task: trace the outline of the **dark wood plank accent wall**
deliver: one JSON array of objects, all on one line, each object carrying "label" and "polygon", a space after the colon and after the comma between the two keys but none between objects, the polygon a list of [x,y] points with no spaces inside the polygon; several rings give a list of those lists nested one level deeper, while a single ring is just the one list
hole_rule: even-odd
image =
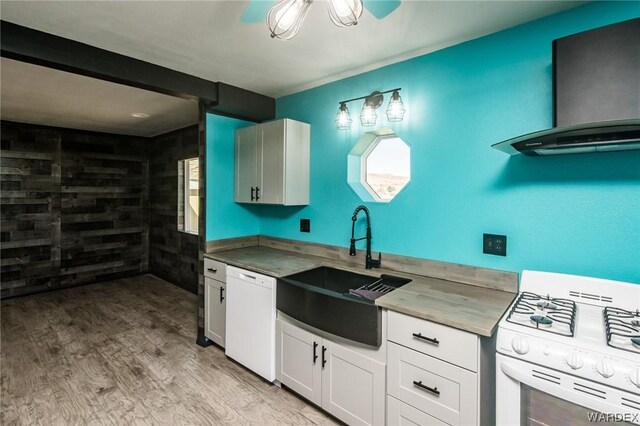
[{"label": "dark wood plank accent wall", "polygon": [[159,136],[149,141],[150,208],[149,269],[153,274],[197,294],[198,282],[198,235],[178,231],[178,192],[179,186],[178,160],[198,157],[198,125],[190,127]]},{"label": "dark wood plank accent wall", "polygon": [[2,297],[29,294],[52,289],[107,280],[148,271],[147,245],[148,241],[147,213],[148,209],[148,167],[145,152],[147,140],[142,138],[2,122],[0,162],[1,170],[1,265],[0,288]]}]

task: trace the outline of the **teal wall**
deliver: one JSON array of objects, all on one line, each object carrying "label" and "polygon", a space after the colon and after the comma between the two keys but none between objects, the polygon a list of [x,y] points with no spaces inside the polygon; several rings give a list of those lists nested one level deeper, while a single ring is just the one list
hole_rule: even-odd
[{"label": "teal wall", "polygon": [[215,115],[207,114],[206,121],[206,229],[206,240],[212,240],[245,236],[258,234],[260,229],[260,218],[256,215],[255,206],[249,206],[234,203],[234,135],[235,129],[251,125],[254,123]]},{"label": "teal wall", "polygon": [[[379,109],[379,127],[389,127],[412,145],[412,182],[389,204],[367,203],[373,219],[373,250],[518,272],[526,268],[587,275],[640,283],[640,151],[534,158],[507,155],[489,147],[498,141],[552,126],[551,43],[553,39],[600,26],[640,16],[640,2],[595,3],[439,51],[282,98],[277,100],[277,115],[311,123],[311,204],[307,207],[262,207],[253,211],[233,205],[232,189],[225,191],[219,232],[206,231],[209,239],[223,235],[259,233],[269,235],[348,247],[352,209],[362,203],[347,184],[347,155],[364,131],[356,120],[361,104],[349,104],[355,122],[350,132],[336,130],[333,120],[340,100],[361,96],[373,91],[399,87],[408,111],[402,123],[387,123]],[[507,234],[508,238],[508,257],[489,256],[482,253],[482,233]],[[223,125],[228,149],[220,158],[226,179],[219,181],[232,188],[232,126]],[[299,218],[311,218],[311,234],[299,233]],[[208,121],[208,136],[215,124]]]}]

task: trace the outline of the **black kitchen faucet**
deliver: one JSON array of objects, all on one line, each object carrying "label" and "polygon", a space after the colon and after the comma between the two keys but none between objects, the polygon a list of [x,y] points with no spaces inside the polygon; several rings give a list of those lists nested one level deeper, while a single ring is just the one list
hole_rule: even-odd
[{"label": "black kitchen faucet", "polygon": [[[377,261],[372,259],[371,250],[371,222],[369,210],[366,206],[360,204],[354,211],[352,217],[352,232],[350,242],[350,256],[356,256],[355,242],[366,238],[366,254],[365,267],[366,269],[379,268],[381,265],[381,255],[380,251]],[[366,237],[354,238],[355,224],[357,220],[357,217],[360,211],[364,211],[366,218]]]}]

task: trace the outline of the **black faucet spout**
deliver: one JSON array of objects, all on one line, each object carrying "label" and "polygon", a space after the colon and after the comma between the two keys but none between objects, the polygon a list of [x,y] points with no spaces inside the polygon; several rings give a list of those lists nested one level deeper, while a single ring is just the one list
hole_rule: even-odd
[{"label": "black faucet spout", "polygon": [[[356,255],[355,242],[366,238],[366,248],[365,267],[366,269],[379,268],[381,264],[381,254],[380,252],[377,260],[372,259],[371,248],[371,242],[372,238],[370,213],[367,207],[363,205],[359,205],[354,211],[352,218],[352,229],[349,254],[352,256]],[[355,228],[355,224],[360,211],[364,212],[366,219],[366,236],[361,238],[354,238]]]}]

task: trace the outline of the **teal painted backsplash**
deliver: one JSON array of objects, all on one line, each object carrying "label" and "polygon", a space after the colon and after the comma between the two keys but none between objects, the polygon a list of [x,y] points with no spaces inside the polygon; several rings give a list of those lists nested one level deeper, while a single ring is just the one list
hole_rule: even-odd
[{"label": "teal painted backsplash", "polygon": [[[340,100],[361,96],[374,91],[399,87],[407,110],[403,123],[387,123],[383,113],[388,101],[380,108],[377,128],[389,127],[412,146],[412,182],[389,204],[366,203],[372,214],[373,250],[410,256],[519,272],[532,269],[587,275],[640,283],[640,151],[535,158],[507,155],[491,148],[492,143],[552,126],[551,41],[556,38],[640,16],[640,2],[598,2],[439,51],[278,99],[276,115],[311,123],[311,204],[307,207],[241,207],[233,204],[233,128],[243,122],[227,125],[227,118],[208,119],[207,142],[221,142],[224,136],[225,149],[213,149],[220,156],[207,164],[207,194],[209,198],[211,167],[221,167],[217,182],[230,188],[217,188],[219,199],[208,199],[207,238],[255,233],[348,247],[353,208],[362,203],[347,183],[347,155],[366,129],[360,127],[358,117],[361,104],[349,104],[354,121],[351,131],[338,131],[333,122]],[[507,258],[482,254],[482,233],[508,235]],[[311,234],[299,233],[299,218],[311,218]],[[222,229],[209,230],[215,212],[225,213],[216,219]]]}]

